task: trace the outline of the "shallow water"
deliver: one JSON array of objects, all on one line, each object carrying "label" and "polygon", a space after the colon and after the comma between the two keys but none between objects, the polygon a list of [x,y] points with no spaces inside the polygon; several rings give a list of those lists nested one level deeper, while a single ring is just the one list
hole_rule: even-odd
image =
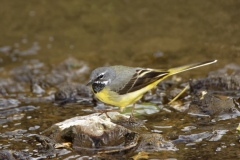
[{"label": "shallow water", "polygon": [[[64,108],[58,107],[51,102],[38,100],[24,100],[19,97],[27,97],[36,98],[40,95],[31,92],[28,84],[19,82],[25,82],[28,74],[40,77],[46,77],[56,70],[53,69],[69,57],[79,60],[85,68],[78,72],[78,76],[66,75],[51,79],[51,85],[46,92],[40,96],[49,96],[59,84],[65,81],[83,83],[87,81],[91,70],[100,66],[117,64],[153,68],[167,68],[200,61],[219,59],[216,64],[183,73],[177,76],[182,77],[182,82],[187,82],[189,78],[193,79],[204,77],[210,72],[222,68],[227,64],[233,63],[240,64],[240,23],[239,19],[240,13],[240,2],[235,0],[225,1],[181,1],[155,1],[146,2],[125,0],[116,2],[98,1],[94,2],[88,1],[51,1],[43,0],[38,2],[28,1],[3,1],[0,7],[1,20],[0,31],[0,74],[1,86],[7,85],[7,96],[2,96],[10,102],[0,102],[0,136],[0,149],[5,149],[17,151],[23,150],[35,153],[34,147],[28,144],[27,134],[38,134],[53,124],[78,115],[86,115],[93,106],[70,105]],[[146,113],[138,117],[147,120],[147,125],[152,131],[162,133],[166,139],[174,140],[180,135],[198,134],[208,132],[212,133],[219,130],[227,130],[219,140],[211,141],[209,137],[189,143],[181,143],[177,145],[178,151],[169,151],[150,153],[150,158],[203,159],[238,159],[240,155],[237,151],[239,147],[239,137],[235,129],[240,121],[238,117],[230,119],[209,123],[204,119],[191,117],[187,114],[171,110],[163,110],[150,115]],[[189,131],[181,131],[186,127],[197,127]],[[72,156],[76,153],[69,153],[62,156],[66,158]],[[1,103],[7,103],[8,108],[1,108]],[[25,72],[16,70],[21,67],[26,67]],[[79,68],[73,62],[69,68]]]}]

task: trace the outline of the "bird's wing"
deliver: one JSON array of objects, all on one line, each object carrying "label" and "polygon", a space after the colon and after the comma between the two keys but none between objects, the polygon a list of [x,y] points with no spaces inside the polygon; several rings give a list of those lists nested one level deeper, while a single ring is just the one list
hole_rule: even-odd
[{"label": "bird's wing", "polygon": [[169,72],[165,70],[163,71],[156,70],[150,69],[137,69],[135,74],[134,74],[130,80],[124,87],[117,91],[118,94],[122,95],[128,93],[133,92],[142,88],[143,88],[169,74]]}]

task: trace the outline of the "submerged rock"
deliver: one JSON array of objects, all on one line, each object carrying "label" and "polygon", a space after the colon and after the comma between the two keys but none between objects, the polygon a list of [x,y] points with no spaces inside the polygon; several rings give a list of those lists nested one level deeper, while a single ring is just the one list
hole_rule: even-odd
[{"label": "submerged rock", "polygon": [[2,86],[0,86],[0,97],[3,96],[7,96],[7,92],[5,88]]},{"label": "submerged rock", "polygon": [[83,81],[85,77],[84,74],[88,73],[89,69],[88,65],[85,62],[77,60],[78,59],[70,57],[57,66],[54,67],[49,74],[47,74],[45,79],[46,81],[47,82],[52,85],[57,85],[66,82],[70,82],[75,80],[79,81],[79,80]]},{"label": "submerged rock", "polygon": [[[0,119],[0,124],[3,123],[7,122],[8,121],[12,121],[12,118],[8,117],[10,118],[5,118],[11,115],[19,114],[23,112],[34,111],[32,110],[36,110],[40,107],[31,106],[33,105],[27,105],[29,106],[24,106],[11,108],[6,110],[0,110],[0,116],[1,118],[4,117],[4,119]],[[19,117],[20,118],[22,118],[21,114]],[[16,120],[16,117],[15,118]]]},{"label": "submerged rock", "polygon": [[201,114],[212,115],[216,115],[224,113],[228,113],[237,112],[236,103],[235,105],[234,99],[233,97],[221,95],[215,95],[211,93],[205,93],[205,94],[200,97],[201,96],[194,96],[189,108],[188,113],[193,114]]},{"label": "submerged rock", "polygon": [[66,83],[60,86],[60,87],[55,94],[55,99],[56,103],[61,104],[70,103],[74,103],[88,105],[93,105],[93,96],[91,91],[90,88],[85,85],[82,84]]},{"label": "submerged rock", "polygon": [[149,152],[159,152],[165,150],[169,150],[174,151],[178,150],[174,145],[172,142],[164,140],[164,139],[161,134],[153,133],[149,134],[141,134],[141,140],[135,152],[142,152],[140,151]]},{"label": "submerged rock", "polygon": [[11,108],[13,108],[17,107],[20,103],[18,100],[10,98],[6,99],[4,98],[0,98],[0,110]]},{"label": "submerged rock", "polygon": [[16,160],[13,156],[11,152],[7,150],[4,150],[0,151],[0,159],[3,160]]},{"label": "submerged rock", "polygon": [[[73,150],[81,154],[87,155],[92,154],[109,154],[132,151],[138,152],[139,151],[157,152],[163,150],[176,150],[173,144],[164,140],[159,134],[141,134],[136,131],[139,130],[146,130],[146,128],[141,120],[135,119],[129,123],[129,117],[122,115],[117,112],[108,112],[107,115],[105,114],[100,115],[95,113],[90,115],[84,116],[75,117],[56,124],[54,125],[44,132],[45,135],[53,139],[58,143],[62,143],[71,142]],[[128,128],[125,128],[126,123],[128,123]],[[115,123],[118,122],[118,124]]]},{"label": "submerged rock", "polygon": [[3,160],[30,160],[32,159],[29,154],[29,153],[21,151],[20,152],[8,150],[1,150],[0,153],[0,159]]},{"label": "submerged rock", "polygon": [[190,85],[193,93],[194,92],[201,90],[211,90],[211,92],[225,95],[234,96],[240,96],[240,66],[234,65],[226,65],[224,68],[219,70],[215,72],[211,72],[206,78],[202,79],[195,80],[190,83]]},{"label": "submerged rock", "polygon": [[99,152],[104,153],[108,153],[117,152],[129,149],[136,146],[139,139],[139,134],[124,127],[111,122],[111,118],[116,119],[119,114],[115,112],[111,112],[107,114],[111,117],[109,118],[104,114],[100,115],[96,113],[91,115],[75,117],[56,124],[51,127],[46,133],[54,131],[54,134],[48,135],[59,143],[62,142],[72,142],[72,148],[76,151],[80,153],[90,154],[94,154]]},{"label": "submerged rock", "polygon": [[38,80],[31,79],[31,83],[30,86],[31,88],[31,92],[36,94],[39,95],[44,94],[46,91],[42,88],[45,88],[50,87],[46,84],[43,84],[45,83]]},{"label": "submerged rock", "polygon": [[178,139],[177,139],[172,142],[177,143],[191,143],[200,142],[204,140],[205,139],[209,141],[217,141],[221,139],[223,135],[224,135],[230,130],[216,130],[212,132],[204,132],[195,134],[187,135],[179,135]]},{"label": "submerged rock", "polygon": [[38,152],[43,154],[45,156],[50,157],[54,155],[55,153],[55,147],[53,147],[57,144],[56,143],[54,140],[42,135],[33,134],[35,135],[30,135],[30,136],[35,138],[36,141],[41,143],[41,144],[38,149]]},{"label": "submerged rock", "polygon": [[188,113],[193,114],[194,114],[217,115],[225,113],[235,113],[239,114],[237,101],[238,103],[240,96],[240,66],[232,65],[228,65],[221,69],[215,72],[210,73],[208,77],[206,78],[193,81],[190,83],[192,94],[192,100],[190,104]]}]

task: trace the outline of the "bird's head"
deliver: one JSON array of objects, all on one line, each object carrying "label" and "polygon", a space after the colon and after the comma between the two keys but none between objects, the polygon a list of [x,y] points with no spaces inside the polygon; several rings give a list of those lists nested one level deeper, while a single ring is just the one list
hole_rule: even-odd
[{"label": "bird's head", "polygon": [[102,67],[98,68],[93,71],[92,72],[90,76],[90,80],[87,84],[87,85],[91,85],[94,92],[95,93],[97,93],[104,89],[104,87],[110,84],[113,79],[115,79],[116,75],[115,71],[110,67]]}]

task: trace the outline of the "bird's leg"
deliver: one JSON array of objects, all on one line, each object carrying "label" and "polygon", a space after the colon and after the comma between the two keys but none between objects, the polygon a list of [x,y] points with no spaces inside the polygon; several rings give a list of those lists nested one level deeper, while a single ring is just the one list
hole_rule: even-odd
[{"label": "bird's leg", "polygon": [[107,113],[109,111],[105,110],[96,111],[101,114],[97,115],[100,116],[103,114],[105,114],[107,118],[110,118],[111,119]]},{"label": "bird's leg", "polygon": [[134,116],[133,117],[133,113],[135,108],[135,104],[134,102],[132,109],[131,114],[128,121],[130,124],[132,120]]},{"label": "bird's leg", "polygon": [[107,112],[116,112],[120,110],[115,110],[117,109],[113,110],[100,110],[96,111],[101,114],[97,115],[99,116],[103,114],[107,115],[105,116],[111,119],[109,115],[108,116]]}]

